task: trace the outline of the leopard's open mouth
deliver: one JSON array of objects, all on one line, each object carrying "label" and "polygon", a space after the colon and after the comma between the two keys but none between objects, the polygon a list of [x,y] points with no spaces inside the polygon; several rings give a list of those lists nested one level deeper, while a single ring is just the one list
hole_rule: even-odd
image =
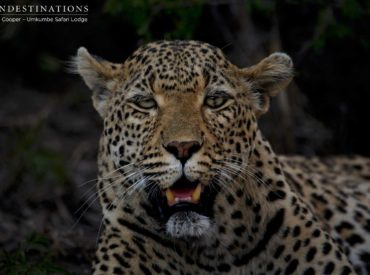
[{"label": "leopard's open mouth", "polygon": [[185,177],[181,177],[174,185],[162,192],[166,195],[168,207],[175,207],[180,204],[184,203],[198,204],[200,200],[201,194],[204,188],[201,183],[197,182],[192,182],[188,181]]},{"label": "leopard's open mouth", "polygon": [[158,211],[159,216],[164,223],[175,213],[192,211],[204,216],[211,218],[213,217],[213,205],[215,197],[218,191],[216,187],[205,186],[198,181],[192,182],[188,180],[184,175],[171,186],[171,187],[156,193],[156,196],[151,196],[150,199],[152,203]]}]

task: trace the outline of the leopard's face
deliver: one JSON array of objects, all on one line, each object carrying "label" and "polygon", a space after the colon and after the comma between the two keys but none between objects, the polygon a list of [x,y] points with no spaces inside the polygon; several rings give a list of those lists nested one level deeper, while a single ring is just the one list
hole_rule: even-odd
[{"label": "leopard's face", "polygon": [[[240,175],[240,169],[248,164],[248,160],[253,150],[257,127],[256,116],[263,112],[268,104],[268,96],[259,95],[255,91],[263,92],[263,88],[256,80],[257,67],[253,70],[239,69],[226,60],[220,50],[204,43],[191,41],[187,42],[174,41],[153,43],[136,51],[123,65],[111,65],[106,73],[108,93],[99,89],[95,96],[95,106],[104,118],[104,131],[101,141],[101,178],[113,170],[120,175],[110,184],[115,186],[114,194],[119,201],[134,194],[143,194],[137,198],[148,203],[156,210],[158,221],[164,225],[168,234],[177,238],[200,237],[212,227],[215,198],[234,188],[233,184]],[[102,185],[100,192],[105,193]],[[88,80],[85,76],[85,80],[90,87]]]}]

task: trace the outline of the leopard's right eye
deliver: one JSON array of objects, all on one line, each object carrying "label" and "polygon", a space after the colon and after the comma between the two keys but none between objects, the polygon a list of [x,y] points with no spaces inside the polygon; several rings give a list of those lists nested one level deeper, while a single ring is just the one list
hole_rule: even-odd
[{"label": "leopard's right eye", "polygon": [[139,107],[144,109],[148,109],[155,108],[157,105],[154,99],[148,99],[144,100],[136,102],[134,103]]},{"label": "leopard's right eye", "polygon": [[138,96],[134,96],[130,101],[138,107],[142,109],[152,109],[157,107],[157,104],[154,98],[150,97]]}]

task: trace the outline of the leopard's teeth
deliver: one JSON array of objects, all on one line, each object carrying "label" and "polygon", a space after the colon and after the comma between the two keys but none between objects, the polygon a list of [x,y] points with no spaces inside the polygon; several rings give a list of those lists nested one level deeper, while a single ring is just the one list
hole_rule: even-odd
[{"label": "leopard's teeth", "polygon": [[200,200],[201,190],[202,192],[201,188],[201,184],[199,183],[195,189],[192,195],[192,202],[196,203]]},{"label": "leopard's teeth", "polygon": [[175,198],[173,193],[170,188],[168,188],[165,193],[166,195],[167,201],[169,205],[170,203],[170,205],[174,203],[175,202]]}]

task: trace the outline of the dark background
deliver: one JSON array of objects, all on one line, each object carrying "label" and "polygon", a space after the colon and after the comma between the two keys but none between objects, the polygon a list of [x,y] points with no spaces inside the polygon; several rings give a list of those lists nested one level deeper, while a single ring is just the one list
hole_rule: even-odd
[{"label": "dark background", "polygon": [[[114,62],[121,62],[139,46],[149,41],[167,39],[194,39],[204,41],[220,47],[233,62],[240,66],[252,65],[274,51],[284,51],[291,56],[295,64],[296,76],[289,88],[274,99],[270,113],[260,120],[261,127],[277,152],[287,154],[321,155],[338,154],[358,154],[370,156],[369,112],[370,42],[370,1],[347,0],[335,1],[273,1],[253,0],[249,1],[197,0],[186,1],[172,0],[95,0],[89,2],[88,23],[0,23],[0,274],[47,274],[62,273],[87,274],[101,219],[95,196],[94,181],[87,182],[95,177],[97,144],[102,124],[90,101],[90,92],[79,77],[67,73],[68,61],[80,46],[84,46],[92,53]],[[19,1],[2,1],[1,4],[67,4],[62,1]],[[72,4],[85,4],[82,0]]]}]

